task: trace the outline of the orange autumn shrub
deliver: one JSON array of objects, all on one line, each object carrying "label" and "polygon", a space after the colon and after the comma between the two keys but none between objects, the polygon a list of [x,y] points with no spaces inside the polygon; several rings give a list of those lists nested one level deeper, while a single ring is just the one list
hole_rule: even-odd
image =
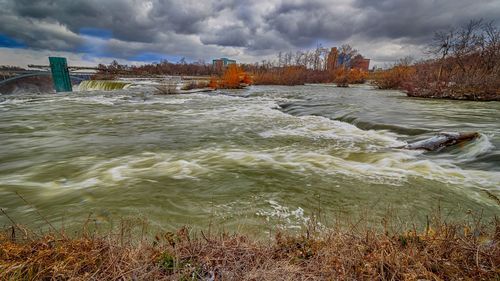
[{"label": "orange autumn shrub", "polygon": [[361,84],[365,82],[368,76],[367,72],[360,69],[355,68],[351,69],[345,68],[338,68],[333,71],[333,81],[340,87],[348,87],[349,84]]},{"label": "orange autumn shrub", "polygon": [[360,70],[362,69],[352,68],[348,73],[348,83],[351,84],[361,84],[365,82],[368,75],[366,71]]},{"label": "orange autumn shrub", "polygon": [[246,85],[250,85],[252,81],[250,76],[239,66],[235,64],[230,64],[226,69],[223,74],[218,83],[218,88],[231,89],[237,89],[242,88]]},{"label": "orange autumn shrub", "polygon": [[213,75],[210,79],[208,86],[209,88],[216,89],[218,88],[218,79],[214,76]]},{"label": "orange autumn shrub", "polygon": [[243,77],[241,81],[243,83],[249,85],[251,85],[253,82],[252,78],[248,73],[244,72],[243,73]]},{"label": "orange autumn shrub", "polygon": [[411,79],[415,74],[415,67],[411,66],[401,65],[397,65],[390,69],[381,71],[373,75],[373,82],[378,88],[383,89],[404,89],[404,84],[411,80]]},{"label": "orange autumn shrub", "polygon": [[237,65],[233,64],[230,64],[224,72],[221,78],[220,85],[223,88],[235,89],[240,87],[240,69]]},{"label": "orange autumn shrub", "polygon": [[349,82],[348,77],[348,72],[349,70],[345,68],[338,68],[333,71],[333,81],[340,87],[348,87]]}]

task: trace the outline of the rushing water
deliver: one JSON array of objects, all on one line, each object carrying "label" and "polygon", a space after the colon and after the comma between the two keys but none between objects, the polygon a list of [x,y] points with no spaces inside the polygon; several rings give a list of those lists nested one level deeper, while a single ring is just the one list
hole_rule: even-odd
[{"label": "rushing water", "polygon": [[130,84],[122,81],[118,81],[98,80],[86,80],[88,81],[83,81],[78,85],[77,89],[80,91],[105,90],[103,91],[119,90],[129,88]]},{"label": "rushing water", "polygon": [[[462,218],[469,209],[488,217],[499,213],[500,207],[485,190],[500,197],[500,103],[412,99],[397,92],[375,90],[367,86],[342,89],[325,85],[294,87],[252,87],[245,90],[186,95],[159,96],[140,88],[117,91],[42,95],[0,96],[0,207],[18,223],[39,227],[45,223],[37,211],[52,222],[69,224],[85,220],[90,213],[100,222],[110,222],[125,217],[145,217],[154,225],[168,230],[187,224],[206,228],[209,224],[230,229],[242,228],[259,231],[272,226],[291,228],[300,226],[319,210],[326,223],[337,215],[352,217],[368,214],[375,221],[390,211],[409,221],[422,221],[438,207],[450,218]],[[436,153],[426,153],[396,148],[410,142],[431,136],[440,131],[480,131],[481,138],[471,143]],[[0,216],[0,225],[10,224],[6,217]],[[22,195],[30,204],[23,202],[16,192]]]}]

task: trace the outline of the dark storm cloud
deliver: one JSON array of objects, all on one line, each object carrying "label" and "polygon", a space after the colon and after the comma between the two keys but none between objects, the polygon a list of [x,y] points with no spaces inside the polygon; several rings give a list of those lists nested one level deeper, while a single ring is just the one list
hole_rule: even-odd
[{"label": "dark storm cloud", "polygon": [[275,30],[294,45],[301,47],[309,47],[321,39],[326,39],[338,41],[344,40],[350,36],[354,27],[352,23],[353,15],[349,15],[343,12],[342,8],[337,7],[326,1],[294,1],[292,2],[285,2],[279,5],[270,13],[263,18],[271,30]]},{"label": "dark storm cloud", "polygon": [[[356,43],[364,51],[385,58],[401,55],[406,48],[424,45],[435,31],[463,24],[473,18],[496,19],[500,13],[500,0],[484,0],[473,1],[465,0],[384,0],[380,1],[366,0],[276,0],[248,1],[226,0],[215,1],[179,0],[84,0],[79,1],[57,0],[0,0],[0,33],[28,48],[47,50],[79,52],[94,52],[99,55],[114,56],[120,58],[128,58],[144,53],[161,53],[207,59],[213,56],[228,55],[246,59],[260,60],[257,56],[269,55],[281,51],[312,47],[319,43],[331,44]],[[104,34],[110,34],[106,40],[93,37],[91,33],[81,31],[100,30]],[[382,50],[373,51],[374,45]]]},{"label": "dark storm cloud", "polygon": [[202,43],[206,44],[210,44],[224,46],[229,46],[244,47],[248,46],[248,41],[249,35],[248,30],[242,27],[232,26],[233,27],[228,27],[223,30],[221,29],[213,33],[206,34],[202,34],[200,38]]},{"label": "dark storm cloud", "polygon": [[12,12],[24,18],[36,19],[43,21],[56,21],[67,27],[71,32],[78,33],[81,28],[89,27],[107,29],[111,30],[116,38],[129,41],[151,42],[154,37],[154,33],[156,26],[154,21],[145,17],[143,20],[137,12],[141,10],[141,3],[137,1],[122,0],[114,0],[98,1],[94,0],[86,1],[73,1],[61,0],[43,1],[21,0],[14,0],[12,7]]},{"label": "dark storm cloud", "polygon": [[356,0],[354,5],[362,10],[365,15],[364,19],[357,28],[357,32],[364,34],[371,37],[377,37],[400,38],[404,37],[413,38],[427,38],[432,35],[435,31],[463,25],[472,19],[478,19],[493,20],[497,19],[500,14],[500,1],[494,0],[479,1],[461,0],[449,0],[445,1],[427,0],[422,1],[404,0],[386,0],[382,1]]},{"label": "dark storm cloud", "polygon": [[271,28],[277,30],[291,42],[298,46],[308,46],[320,39],[324,39],[336,42],[343,41],[357,34],[367,38],[385,38],[394,39],[405,38],[413,42],[417,39],[419,43],[424,43],[435,31],[461,25],[472,19],[483,18],[489,20],[497,19],[500,14],[500,1],[440,0],[424,0],[420,1],[410,0],[386,0],[378,1],[370,0],[340,1],[336,3],[329,1],[296,1],[284,2],[277,6],[272,13],[268,14],[265,19]]}]

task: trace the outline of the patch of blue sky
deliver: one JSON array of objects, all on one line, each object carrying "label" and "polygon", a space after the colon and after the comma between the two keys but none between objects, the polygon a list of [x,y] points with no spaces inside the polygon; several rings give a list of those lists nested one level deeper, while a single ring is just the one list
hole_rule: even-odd
[{"label": "patch of blue sky", "polygon": [[174,56],[168,55],[152,52],[143,52],[126,59],[133,61],[150,62],[148,63],[154,62],[158,62],[158,63],[164,60],[175,63],[181,60],[182,57],[178,56]]},{"label": "patch of blue sky", "polygon": [[113,36],[112,30],[99,28],[87,27],[81,27],[79,31],[80,35],[89,36],[107,40],[112,38]]},{"label": "patch of blue sky", "polygon": [[23,43],[20,41],[6,35],[0,33],[0,47],[11,48],[26,48],[27,46]]}]

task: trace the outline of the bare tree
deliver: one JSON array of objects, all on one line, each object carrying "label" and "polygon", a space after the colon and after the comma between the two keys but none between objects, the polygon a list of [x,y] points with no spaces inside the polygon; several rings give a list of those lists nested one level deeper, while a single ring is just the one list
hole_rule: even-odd
[{"label": "bare tree", "polygon": [[453,45],[453,41],[455,40],[455,29],[451,29],[445,32],[441,31],[435,33],[433,40],[431,44],[431,52],[432,52],[441,56],[440,63],[441,61],[439,69],[437,81],[440,82],[441,80],[443,69],[443,65]]},{"label": "bare tree", "polygon": [[294,64],[298,66],[301,65],[302,61],[302,59],[303,55],[304,55],[302,51],[297,51],[295,55]]},{"label": "bare tree", "polygon": [[339,57],[341,54],[344,58],[344,59],[343,63],[342,61],[343,67],[347,67],[348,60],[351,58],[355,57],[358,53],[358,51],[348,44],[343,44],[339,49]]},{"label": "bare tree", "polygon": [[[437,78],[432,78],[434,72],[430,69],[425,70],[427,77],[426,79],[430,79],[427,86],[419,86],[423,88],[427,88],[429,93],[435,92],[439,94],[454,95],[468,95],[475,99],[480,95],[498,95],[500,87],[500,33],[497,27],[493,22],[488,22],[480,19],[470,21],[466,24],[458,28],[454,28],[444,31],[436,32],[430,47],[433,54],[438,58],[426,64],[428,66],[435,65],[437,68]],[[423,68],[425,64],[421,64],[421,72],[417,71],[417,73],[424,73]]]}]

